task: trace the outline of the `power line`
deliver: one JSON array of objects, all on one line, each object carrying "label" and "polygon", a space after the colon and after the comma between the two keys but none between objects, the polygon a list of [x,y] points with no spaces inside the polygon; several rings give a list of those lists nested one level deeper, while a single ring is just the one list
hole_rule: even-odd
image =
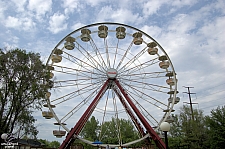
[{"label": "power line", "polygon": [[196,98],[196,100],[202,98],[216,94],[222,92],[224,92],[225,90],[223,90],[209,94],[205,96],[202,96],[198,98]]},{"label": "power line", "polygon": [[219,86],[225,85],[225,83],[221,83],[223,84],[220,84],[216,86],[206,89],[202,91],[199,92],[202,92],[204,91],[207,90],[218,87]]}]

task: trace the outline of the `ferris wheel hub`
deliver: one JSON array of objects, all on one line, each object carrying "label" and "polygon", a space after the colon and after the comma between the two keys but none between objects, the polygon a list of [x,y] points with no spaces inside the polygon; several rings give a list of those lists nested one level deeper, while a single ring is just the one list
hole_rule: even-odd
[{"label": "ferris wheel hub", "polygon": [[107,71],[107,75],[109,79],[115,79],[118,73],[116,69],[112,68],[109,68]]}]

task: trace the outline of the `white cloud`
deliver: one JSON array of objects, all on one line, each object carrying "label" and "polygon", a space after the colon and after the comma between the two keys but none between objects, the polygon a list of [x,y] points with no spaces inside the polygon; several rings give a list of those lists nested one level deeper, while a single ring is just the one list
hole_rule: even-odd
[{"label": "white cloud", "polygon": [[88,4],[89,4],[93,7],[100,4],[101,3],[106,1],[104,0],[86,0]]},{"label": "white cloud", "polygon": [[138,13],[134,14],[131,10],[126,9],[122,9],[122,8],[114,10],[111,6],[106,6],[102,8],[98,14],[97,22],[112,20],[112,22],[125,23],[132,24],[130,23],[138,24],[142,23],[143,19]]},{"label": "white cloud", "polygon": [[79,22],[77,23],[76,23],[70,27],[72,28],[70,29],[74,30],[79,29],[79,28],[84,26],[86,25]]},{"label": "white cloud", "polygon": [[[2,1],[0,1],[0,19],[3,20],[4,20],[5,17],[4,12],[7,8],[7,5]],[[1,20],[1,22],[2,22],[2,21]]]},{"label": "white cloud", "polygon": [[167,2],[167,0],[155,1],[156,0],[152,0],[145,2],[143,5],[143,12],[144,16],[149,16],[153,14],[157,13],[157,12],[160,8],[161,6]]},{"label": "white cloud", "polygon": [[27,0],[18,0],[20,1],[16,0],[12,0],[14,4],[15,6],[16,4],[17,10],[17,11],[22,12],[26,9],[24,8],[26,3],[27,3]]},{"label": "white cloud", "polygon": [[29,0],[28,7],[27,5],[28,10],[32,11],[36,13],[36,17],[38,20],[42,20],[42,18],[46,13],[51,11],[52,4],[52,0]]},{"label": "white cloud", "polygon": [[49,27],[48,28],[53,34],[57,34],[57,33],[66,29],[67,27],[66,19],[67,21],[67,19],[65,15],[58,13],[54,13],[54,15],[50,17],[49,23]]},{"label": "white cloud", "polygon": [[162,32],[162,28],[161,28],[157,26],[148,26],[146,25],[144,26],[140,29],[149,35],[154,38],[156,38],[160,36]]},{"label": "white cloud", "polygon": [[199,1],[193,0],[174,0],[172,1],[171,2],[172,6],[180,7],[187,6],[185,5],[190,6],[191,6],[197,3]]},{"label": "white cloud", "polygon": [[33,21],[31,18],[19,18],[11,16],[8,16],[5,21],[5,27],[17,29],[18,30],[31,31],[35,29],[36,23],[34,22]]},{"label": "white cloud", "polygon": [[76,11],[80,11],[78,10],[82,8],[82,7],[80,3],[79,4],[79,0],[64,0],[63,3],[64,12],[67,16],[69,13],[73,13],[76,9]]}]

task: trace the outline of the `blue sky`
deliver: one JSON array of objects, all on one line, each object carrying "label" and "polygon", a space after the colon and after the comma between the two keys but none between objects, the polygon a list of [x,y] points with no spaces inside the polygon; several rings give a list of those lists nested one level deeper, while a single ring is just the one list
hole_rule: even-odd
[{"label": "blue sky", "polygon": [[[16,47],[40,53],[44,62],[46,62],[52,50],[61,39],[74,30],[85,25],[100,22],[114,22],[123,23],[137,28],[147,33],[160,43],[171,59],[177,73],[179,94],[181,101],[175,108],[178,112],[180,107],[185,103],[182,102],[188,102],[188,95],[183,93],[188,91],[182,86],[192,86],[191,92],[196,93],[192,95],[193,102],[198,103],[193,107],[204,110],[205,114],[210,114],[210,111],[220,105],[224,105],[225,89],[225,61],[224,57],[225,53],[225,40],[224,36],[225,32],[225,2],[222,0],[203,0],[199,1],[193,0],[123,0],[124,1],[112,0],[55,0],[1,0],[0,3],[0,34],[0,47],[14,48]],[[52,133],[52,127],[45,128],[51,123],[40,116],[41,111],[35,113],[37,116],[37,123],[40,132],[39,137],[51,140],[57,140],[54,136],[46,132]]]}]

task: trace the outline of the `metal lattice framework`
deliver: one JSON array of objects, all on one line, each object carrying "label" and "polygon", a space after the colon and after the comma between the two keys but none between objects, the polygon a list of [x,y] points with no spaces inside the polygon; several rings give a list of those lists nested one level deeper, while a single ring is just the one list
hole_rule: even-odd
[{"label": "metal lattice framework", "polygon": [[[121,127],[119,122],[115,124],[115,131],[117,134],[118,144],[109,144],[113,147],[120,146],[127,146],[150,137],[160,149],[166,147],[158,135],[160,125],[163,121],[172,122],[171,112],[173,112],[173,106],[180,100],[176,96],[177,92],[177,82],[175,70],[169,57],[163,48],[150,36],[144,32],[138,29],[128,25],[117,23],[106,23],[98,23],[85,26],[73,31],[60,41],[52,51],[47,62],[46,68],[50,79],[45,82],[49,87],[49,92],[46,93],[46,102],[45,107],[48,107],[49,111],[43,111],[42,114],[46,119],[55,118],[56,122],[54,124],[59,126],[59,130],[54,130],[53,133],[56,137],[61,137],[68,133],[60,148],[65,148],[76,138],[93,145],[93,140],[84,139],[80,134],[87,121],[93,116],[99,121],[99,124],[103,124],[113,118],[118,119],[126,119],[132,121],[134,126],[140,137],[130,142],[123,142],[121,135]],[[97,132],[100,142],[105,136],[102,127]],[[104,143],[100,146],[106,146]]]}]

